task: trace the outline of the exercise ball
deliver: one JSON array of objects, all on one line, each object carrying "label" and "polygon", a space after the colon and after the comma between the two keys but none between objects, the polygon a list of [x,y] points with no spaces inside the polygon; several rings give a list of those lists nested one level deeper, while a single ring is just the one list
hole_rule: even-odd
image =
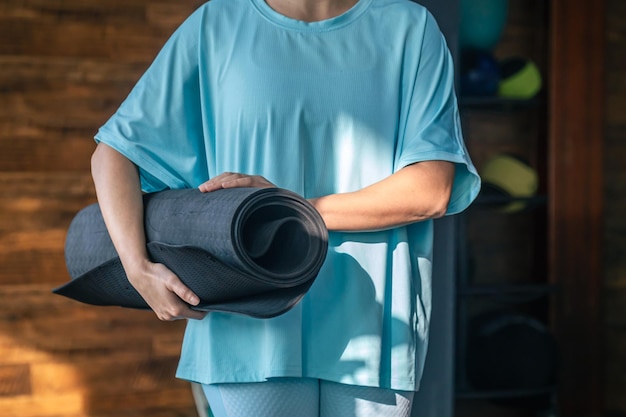
[{"label": "exercise ball", "polygon": [[536,64],[528,59],[517,57],[503,59],[499,64],[501,76],[498,89],[498,95],[505,98],[522,99],[529,99],[535,96],[542,89],[542,79],[541,74]]},{"label": "exercise ball", "polygon": [[472,49],[464,49],[461,53],[461,80],[460,78],[461,94],[464,96],[495,96],[498,91],[500,80],[500,70],[499,63],[490,52],[482,50]]},{"label": "exercise ball", "polygon": [[[545,324],[530,315],[517,312],[495,311],[474,317],[470,322],[467,347],[466,369],[468,381],[474,388],[482,390],[539,390],[556,384],[558,367],[558,351],[555,339]],[[532,396],[501,398],[494,401],[502,405],[533,408],[542,406],[548,401],[547,394],[537,394]]]},{"label": "exercise ball", "polygon": [[508,9],[508,0],[461,0],[460,5],[460,19],[459,40],[461,47],[468,47],[486,50],[492,49],[499,41],[507,21]]},{"label": "exercise ball", "polygon": [[[539,187],[538,175],[535,169],[518,157],[514,155],[506,154],[497,154],[486,162],[481,169],[480,174],[483,182],[481,193],[486,196],[491,196],[500,197],[504,202],[508,198],[527,198],[535,195]],[[524,201],[515,201],[504,205],[501,209],[504,212],[515,212],[525,209],[526,205]]]}]

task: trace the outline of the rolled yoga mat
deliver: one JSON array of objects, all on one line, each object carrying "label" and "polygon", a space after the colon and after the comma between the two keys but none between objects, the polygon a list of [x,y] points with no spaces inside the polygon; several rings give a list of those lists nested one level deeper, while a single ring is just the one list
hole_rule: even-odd
[{"label": "rolled yoga mat", "polygon": [[[297,194],[278,188],[234,188],[202,193],[196,189],[170,190],[144,195],[145,227],[148,252],[153,261],[167,265],[201,300],[200,305],[192,307],[197,310],[232,312],[262,318],[274,317],[289,310],[303,297],[314,281],[326,257],[328,234],[320,215],[309,203]],[[70,223],[65,244],[65,260],[72,281],[53,289],[54,293],[93,305],[149,309],[148,305],[129,282],[108,233],[98,203],[83,208]]]}]

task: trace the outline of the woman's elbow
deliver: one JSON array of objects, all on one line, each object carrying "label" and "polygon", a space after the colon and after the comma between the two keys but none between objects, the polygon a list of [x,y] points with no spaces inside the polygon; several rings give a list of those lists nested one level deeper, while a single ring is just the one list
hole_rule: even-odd
[{"label": "woman's elbow", "polygon": [[434,181],[432,181],[433,186],[431,186],[431,218],[440,218],[446,215],[451,198],[454,184],[455,168],[456,170],[455,164],[447,161],[439,161],[433,164],[436,168],[433,172],[434,174]]},{"label": "woman's elbow", "polygon": [[413,213],[416,219],[423,220],[443,217],[447,212],[452,193],[455,171],[455,164],[447,161],[426,161],[409,166],[404,169],[407,175],[411,188],[411,192],[415,195]]},{"label": "woman's elbow", "polygon": [[450,200],[450,193],[445,193],[445,192],[431,199],[428,205],[421,215],[422,219],[435,219],[440,218],[446,215],[448,209],[448,205]]},{"label": "woman's elbow", "polygon": [[436,218],[440,218],[446,215],[448,209],[448,205],[450,200],[450,195],[447,195],[447,197],[439,199],[434,205],[433,204],[431,218],[436,219]]}]

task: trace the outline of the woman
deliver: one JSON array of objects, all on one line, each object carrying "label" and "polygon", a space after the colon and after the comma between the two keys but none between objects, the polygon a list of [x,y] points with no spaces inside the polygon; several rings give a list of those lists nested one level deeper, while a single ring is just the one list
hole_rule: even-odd
[{"label": "woman", "polygon": [[[161,320],[189,319],[177,376],[203,384],[215,417],[256,416],[408,416],[421,377],[428,340],[433,227],[431,219],[464,210],[478,194],[479,179],[467,153],[460,132],[451,58],[434,18],[421,6],[407,0],[213,0],[200,7],[177,29],[122,105],[96,135],[98,145],[92,159],[93,179],[105,221],[129,279]],[[171,188],[197,187],[204,192],[248,186],[286,188],[305,196],[320,213],[330,233],[328,257],[311,290],[295,308],[278,317],[266,320],[225,313],[204,314],[191,308],[200,300],[165,266],[151,262],[146,252],[141,194]]]}]

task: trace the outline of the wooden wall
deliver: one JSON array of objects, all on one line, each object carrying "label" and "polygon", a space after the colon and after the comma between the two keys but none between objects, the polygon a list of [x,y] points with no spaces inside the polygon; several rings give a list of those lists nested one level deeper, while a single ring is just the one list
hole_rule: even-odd
[{"label": "wooden wall", "polygon": [[[51,294],[49,289],[68,280],[63,259],[63,242],[67,226],[76,211],[95,200],[89,172],[89,157],[93,147],[93,135],[125,96],[170,33],[203,0],[1,0],[0,5],[0,416],[5,417],[186,417],[195,415],[188,384],[174,378],[184,323],[161,323],[150,313],[84,306]],[[607,0],[607,99],[605,189],[606,200],[605,249],[605,274],[606,408],[626,410],[626,224],[626,167],[626,54],[626,4],[621,0]]]},{"label": "wooden wall", "polygon": [[89,158],[94,146],[93,135],[126,95],[170,33],[201,2],[197,0],[1,0],[0,5],[0,417],[188,417],[196,415],[188,383],[174,379],[184,322],[162,323],[151,313],[85,306],[50,293],[51,289],[69,279],[64,265],[63,247],[66,228],[76,211],[95,200],[89,169]]},{"label": "wooden wall", "polygon": [[608,0],[607,5],[607,72],[606,76],[607,106],[606,136],[605,141],[605,226],[604,241],[605,253],[604,257],[605,273],[605,323],[606,407],[611,410],[621,410],[626,415],[626,189],[626,3],[622,0]]}]

